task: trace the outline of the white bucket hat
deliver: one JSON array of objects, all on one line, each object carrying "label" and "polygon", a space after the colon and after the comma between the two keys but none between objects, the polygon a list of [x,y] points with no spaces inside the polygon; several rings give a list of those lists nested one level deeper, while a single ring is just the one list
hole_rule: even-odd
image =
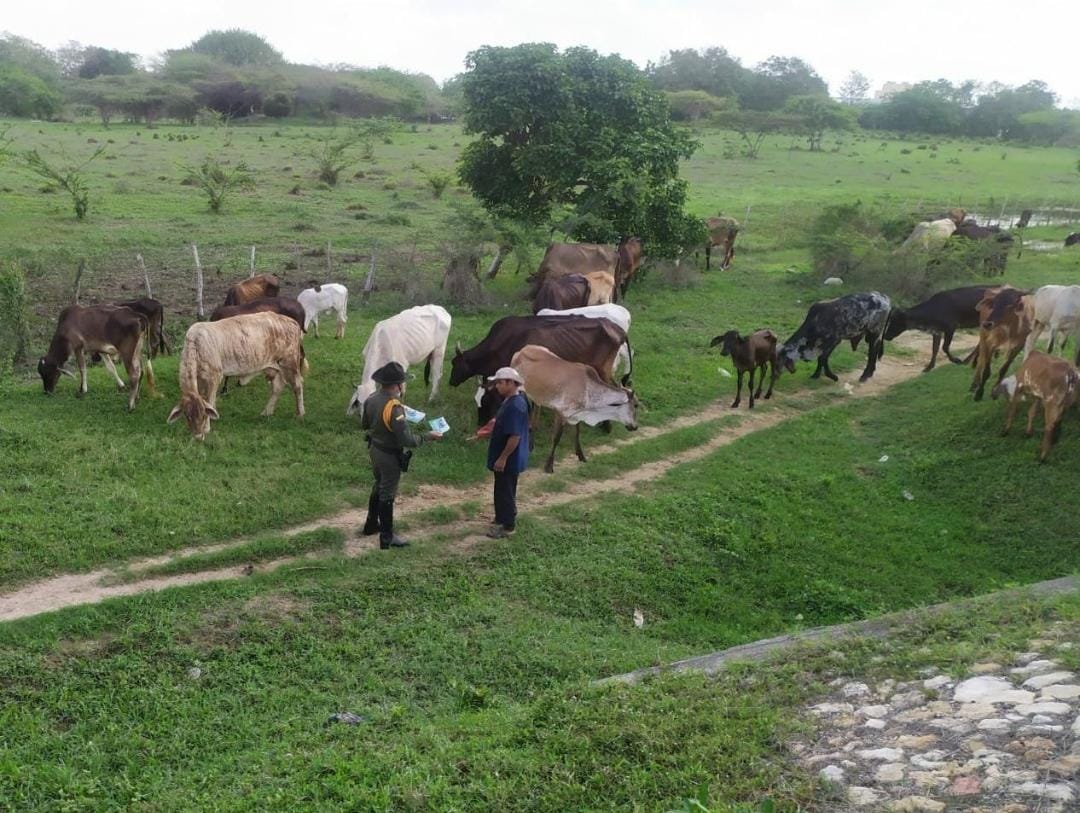
[{"label": "white bucket hat", "polygon": [[524,385],[524,380],[520,374],[513,368],[508,366],[498,369],[494,375],[487,378],[487,382],[494,382],[500,380],[510,380],[520,385]]}]

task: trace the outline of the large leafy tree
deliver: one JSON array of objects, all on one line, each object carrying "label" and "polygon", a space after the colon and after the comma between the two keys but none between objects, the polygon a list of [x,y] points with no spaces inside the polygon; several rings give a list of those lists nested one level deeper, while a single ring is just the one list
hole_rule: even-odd
[{"label": "large leafy tree", "polygon": [[464,149],[459,168],[460,177],[491,215],[537,226],[552,222],[576,240],[608,242],[633,234],[644,239],[651,256],[668,256],[704,238],[702,221],[685,214],[686,183],[678,178],[679,160],[690,156],[697,146],[689,134],[673,125],[664,99],[635,65],[617,56],[602,56],[587,48],[573,48],[561,53],[553,44],[537,43],[508,47],[485,47],[469,54],[462,84],[466,133],[479,136]]},{"label": "large leafy tree", "polygon": [[240,29],[212,30],[205,34],[189,46],[190,51],[212,57],[235,66],[256,65],[277,65],[284,61],[281,53],[262,37],[257,34]]},{"label": "large leafy tree", "polygon": [[827,97],[821,96],[795,96],[788,99],[783,112],[802,118],[802,130],[808,140],[808,146],[813,151],[819,151],[826,130],[849,130],[854,128],[855,120],[850,110],[841,104]]}]

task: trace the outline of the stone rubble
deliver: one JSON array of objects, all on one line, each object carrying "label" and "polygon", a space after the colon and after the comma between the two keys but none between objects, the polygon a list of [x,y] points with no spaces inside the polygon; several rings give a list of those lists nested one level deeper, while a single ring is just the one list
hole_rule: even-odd
[{"label": "stone rubble", "polygon": [[942,811],[972,813],[1062,813],[1080,811],[1080,678],[1055,658],[1074,647],[1057,624],[1044,637],[1028,642],[1029,651],[1016,655],[1010,663],[977,663],[960,677],[938,674],[934,668],[921,669],[917,681],[839,679],[830,684],[835,694],[808,708],[818,731],[818,741],[790,744],[800,763],[819,776],[830,801],[826,809],[840,813],[935,813]]}]

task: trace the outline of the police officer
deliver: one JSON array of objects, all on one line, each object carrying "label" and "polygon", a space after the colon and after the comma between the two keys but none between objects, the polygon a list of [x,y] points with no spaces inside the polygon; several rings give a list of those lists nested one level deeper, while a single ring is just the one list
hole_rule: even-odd
[{"label": "police officer", "polygon": [[368,514],[363,530],[364,535],[379,534],[380,548],[404,547],[410,544],[393,533],[393,507],[402,471],[407,469],[410,453],[405,450],[420,446],[425,439],[438,440],[443,436],[435,432],[417,435],[410,430],[406,421],[404,406],[400,400],[405,390],[405,371],[399,363],[391,362],[376,371],[371,378],[381,386],[363,404],[361,427],[368,432],[369,455],[374,475],[374,482],[369,501]]}]

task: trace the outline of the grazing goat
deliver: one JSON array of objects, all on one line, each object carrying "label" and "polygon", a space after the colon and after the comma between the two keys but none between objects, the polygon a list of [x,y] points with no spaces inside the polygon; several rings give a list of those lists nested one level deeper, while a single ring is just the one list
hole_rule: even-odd
[{"label": "grazing goat", "polygon": [[1027,395],[1033,400],[1029,408],[1025,436],[1032,437],[1034,420],[1040,400],[1044,411],[1044,433],[1038,460],[1044,463],[1052,446],[1057,440],[1060,434],[1061,421],[1065,411],[1076,403],[1080,394],[1080,373],[1068,361],[1037,351],[1032,351],[1027,356],[1015,376],[1004,379],[992,389],[992,397],[996,398],[1003,394],[1009,394],[1010,400],[1005,424],[1001,432],[1002,436],[1007,435],[1012,425],[1021,400]]},{"label": "grazing goat", "polygon": [[[722,335],[716,337],[710,342],[710,347],[721,345],[721,355],[730,356],[737,371],[737,395],[730,408],[736,408],[740,405],[744,374],[749,371],[749,408],[754,408],[756,398],[760,398],[766,374],[765,366],[771,366],[770,386],[764,397],[770,399],[775,382],[779,375],[777,352],[777,337],[771,330],[763,329],[755,332],[746,337],[741,337],[736,330],[731,330]],[[754,381],[755,371],[760,373],[756,394],[754,390]]]}]

